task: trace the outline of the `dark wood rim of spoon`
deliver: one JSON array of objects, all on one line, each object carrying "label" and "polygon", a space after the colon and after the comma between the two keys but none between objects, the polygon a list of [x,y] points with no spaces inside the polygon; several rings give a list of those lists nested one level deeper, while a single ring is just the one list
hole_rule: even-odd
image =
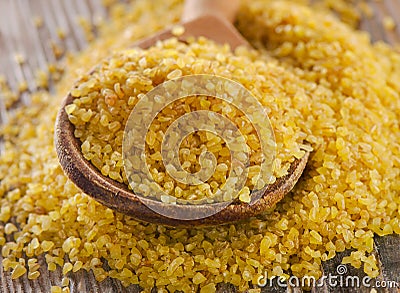
[{"label": "dark wood rim of spoon", "polygon": [[[57,116],[55,130],[55,144],[58,157],[62,167],[67,176],[84,192],[106,206],[136,219],[148,222],[172,226],[199,226],[223,224],[239,221],[256,215],[272,207],[279,201],[292,189],[300,177],[308,160],[309,155],[308,151],[303,158],[294,161],[291,165],[287,175],[278,179],[275,183],[268,186],[263,196],[253,204],[248,204],[236,201],[211,216],[194,220],[182,220],[173,217],[183,209],[187,212],[192,212],[198,215],[203,212],[207,215],[211,214],[210,209],[214,210],[219,203],[203,205],[172,205],[141,197],[140,199],[125,185],[105,176],[89,161],[84,158],[81,149],[81,141],[74,136],[74,126],[69,120],[64,106],[71,104],[75,98],[69,94],[64,100]],[[198,18],[183,25],[191,32],[191,36],[198,36],[202,35],[211,39],[215,39],[215,34],[230,35],[229,43],[234,37],[233,49],[240,45],[248,44],[230,23],[218,17],[211,15]],[[143,48],[147,48],[158,40],[162,40],[172,36],[171,30],[167,29],[143,41],[138,41],[135,45]],[[155,205],[168,210],[169,217],[164,216],[150,209],[147,205]],[[183,34],[179,39],[184,41],[188,36]],[[260,195],[254,192],[254,196]]]}]

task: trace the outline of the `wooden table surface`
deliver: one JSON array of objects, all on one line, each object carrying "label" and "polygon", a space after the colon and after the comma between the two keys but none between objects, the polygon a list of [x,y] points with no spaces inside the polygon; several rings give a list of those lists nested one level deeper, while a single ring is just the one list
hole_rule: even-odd
[{"label": "wooden table surface", "polygon": [[[28,83],[29,90],[35,90],[33,81],[34,73],[37,68],[46,68],[46,63],[56,61],[49,44],[39,40],[57,39],[56,28],[60,27],[73,32],[72,36],[58,43],[70,51],[78,51],[86,46],[82,32],[73,19],[59,16],[67,15],[81,15],[90,20],[107,17],[107,12],[100,4],[102,0],[0,0],[0,75],[6,76],[12,88],[16,88],[19,82],[26,79]],[[373,40],[383,40],[391,44],[400,43],[400,0],[369,0],[370,7],[375,11],[373,18],[364,18],[361,23],[361,28],[370,32]],[[379,260],[381,272],[377,279],[379,282],[386,281],[386,286],[393,285],[393,281],[400,285],[400,237],[396,235],[381,237],[375,236],[375,249],[373,253]],[[54,272],[47,271],[44,259],[40,258],[42,265],[40,270],[41,276],[38,280],[31,281],[25,276],[17,280],[11,280],[9,272],[4,272],[0,265],[0,289],[2,293],[27,292],[50,292],[51,285],[61,285],[62,274],[60,267]],[[120,282],[109,278],[98,284],[91,272],[82,271],[70,275],[70,292],[141,292],[138,286],[123,287]],[[349,287],[333,287],[325,280],[322,286],[313,288],[312,292],[371,292],[372,288],[363,286],[359,288]],[[335,274],[343,256],[349,255],[350,251],[346,251],[323,263],[323,271],[326,276],[330,273]],[[300,288],[289,285],[287,289],[280,287],[276,285],[263,287],[262,292],[303,292]],[[385,15],[389,15],[398,22],[396,29],[390,32],[385,30],[382,25],[382,20]],[[14,52],[25,52],[29,52],[30,57],[22,68],[14,60]],[[366,275],[361,271],[346,265],[347,276],[357,276],[361,279]],[[227,284],[220,284],[217,292],[237,292],[236,288]],[[42,16],[44,24],[39,30],[32,24],[34,16]],[[400,292],[400,288],[373,288],[378,292]],[[0,254],[0,264],[2,259]]]}]

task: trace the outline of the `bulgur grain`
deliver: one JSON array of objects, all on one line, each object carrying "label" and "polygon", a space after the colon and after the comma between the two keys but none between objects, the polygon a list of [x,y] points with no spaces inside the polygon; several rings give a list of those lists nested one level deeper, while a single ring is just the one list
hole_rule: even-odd
[{"label": "bulgur grain", "polygon": [[[321,277],[321,260],[331,259],[336,253],[351,247],[355,251],[344,261],[360,267],[372,278],[378,274],[377,262],[372,253],[374,234],[400,233],[399,217],[400,135],[400,84],[400,55],[383,43],[371,45],[367,36],[353,30],[330,15],[291,1],[257,0],[244,2],[238,17],[238,28],[260,51],[251,53],[252,62],[268,64],[271,76],[280,82],[271,82],[267,89],[273,92],[262,99],[275,102],[273,110],[286,109],[289,116],[283,125],[276,125],[285,118],[286,111],[279,117],[270,116],[285,156],[297,153],[304,148],[285,148],[295,145],[290,134],[298,134],[299,141],[307,140],[314,149],[307,172],[298,186],[279,203],[274,210],[244,222],[220,227],[177,229],[141,223],[121,214],[109,210],[78,190],[64,175],[58,163],[53,146],[53,125],[61,99],[80,74],[110,54],[109,50],[126,49],[134,41],[176,21],[181,13],[181,1],[159,1],[137,0],[125,6],[108,0],[113,22],[100,28],[100,39],[87,50],[67,61],[67,70],[55,96],[45,92],[32,94],[32,105],[15,111],[1,130],[4,146],[0,159],[0,226],[16,220],[21,237],[9,242],[0,227],[0,244],[4,258],[2,264],[4,270],[10,270],[14,279],[28,272],[19,260],[24,253],[30,258],[35,258],[44,251],[48,269],[53,272],[73,252],[73,258],[66,262],[88,270],[92,269],[97,279],[102,280],[108,276],[120,279],[124,285],[138,284],[149,293],[156,281],[169,290],[182,289],[186,292],[200,290],[214,292],[216,282],[230,282],[244,292],[250,285],[243,280],[258,276],[253,271],[273,274]],[[1,84],[7,109],[16,99],[16,95]],[[118,155],[105,146],[93,153],[103,152],[117,163]],[[182,71],[194,56],[177,59],[176,67]],[[105,115],[98,118],[102,126],[107,127],[113,120]],[[167,273],[169,264],[179,262],[183,261],[168,278]],[[110,252],[121,249],[121,259],[113,259]],[[16,186],[20,189],[19,198],[9,195]],[[349,12],[345,21],[357,19],[357,13]],[[102,270],[102,259],[106,259],[111,271]],[[118,103],[118,95],[109,95],[109,103]],[[134,106],[138,97],[127,97],[129,106]],[[151,81],[143,79],[144,91],[150,89]],[[279,99],[281,91],[287,91],[288,99]],[[224,51],[217,58],[221,63],[228,52]],[[285,83],[282,77],[293,76],[292,82]],[[348,9],[348,5],[335,5],[337,10]],[[53,286],[51,292],[62,292],[61,287]],[[232,59],[232,66],[240,66],[240,60]],[[144,60],[137,62],[142,67],[150,66]],[[201,274],[208,279],[198,285],[193,283],[202,281]],[[137,82],[133,79],[126,82],[128,86]],[[281,160],[280,168],[284,170],[285,160]],[[235,54],[246,54],[239,49]]]},{"label": "bulgur grain", "polygon": [[385,16],[382,21],[383,25],[386,30],[390,31],[394,30],[396,26],[396,22],[394,20],[391,16]]},{"label": "bulgur grain", "polygon": [[11,277],[12,279],[16,279],[20,277],[26,273],[27,272],[26,268],[22,265],[21,264],[17,264],[14,269],[13,269],[11,273]]},{"label": "bulgur grain", "polygon": [[62,293],[62,288],[59,286],[51,286],[51,293]]},{"label": "bulgur grain", "polygon": [[185,28],[181,25],[178,25],[174,26],[171,30],[171,31],[173,35],[178,37],[182,35],[183,35],[184,31],[185,33]]}]

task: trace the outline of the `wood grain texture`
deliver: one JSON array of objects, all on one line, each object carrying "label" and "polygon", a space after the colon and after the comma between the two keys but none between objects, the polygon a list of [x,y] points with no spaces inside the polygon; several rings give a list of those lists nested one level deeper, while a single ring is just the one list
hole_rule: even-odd
[{"label": "wood grain texture", "polygon": [[[71,51],[78,51],[87,46],[83,32],[77,24],[76,16],[80,15],[93,21],[108,16],[105,10],[100,4],[102,0],[0,0],[0,66],[0,73],[5,75],[11,88],[15,89],[21,81],[26,80],[28,84],[28,91],[22,94],[15,107],[22,103],[29,103],[29,92],[36,91],[36,85],[34,81],[36,69],[46,70],[47,64],[58,60],[51,47],[57,45]],[[391,44],[400,43],[400,0],[369,0],[370,4],[374,11],[374,17],[362,19],[361,28],[370,32],[373,40],[383,40]],[[54,272],[48,272],[44,257],[39,257],[41,278],[31,281],[25,276],[17,280],[12,280],[9,272],[5,272],[0,265],[0,293],[23,293],[30,292],[45,293],[50,292],[50,286],[61,285],[62,275],[60,267]],[[375,241],[376,247],[374,252],[379,261],[381,273],[377,280],[382,281],[393,281],[400,284],[400,237],[395,235],[383,237],[376,236]],[[70,291],[75,293],[88,292],[105,293],[112,292],[133,293],[140,292],[140,288],[136,286],[125,287],[118,281],[109,278],[100,283],[95,280],[93,273],[84,271],[69,274],[70,282]],[[325,281],[321,286],[312,288],[312,292],[370,292],[372,288],[340,288],[331,286]],[[333,259],[323,263],[323,270],[325,274],[338,274],[336,270],[343,256],[348,255],[349,250],[339,254]],[[286,289],[276,285],[262,288],[264,293],[303,292],[300,288],[290,286]],[[385,15],[389,15],[398,22],[394,31],[386,31],[382,25],[382,20]],[[237,292],[237,288],[228,284],[219,284],[216,292]],[[8,114],[0,96],[0,122],[6,121]],[[346,275],[365,277],[364,273],[347,265],[348,271]],[[25,63],[20,66],[15,61],[14,56],[16,52],[28,57]],[[400,292],[398,288],[373,288],[380,292]],[[41,28],[37,29],[35,25],[36,16],[41,16],[44,22]],[[63,28],[66,34],[66,39],[60,39],[57,34],[57,28]],[[2,259],[0,254],[0,264]]]},{"label": "wood grain texture", "polygon": [[396,235],[390,235],[383,237],[375,236],[375,246],[376,254],[379,255],[381,274],[382,280],[391,281],[397,283],[397,288],[389,288],[389,292],[400,292],[400,236]]}]

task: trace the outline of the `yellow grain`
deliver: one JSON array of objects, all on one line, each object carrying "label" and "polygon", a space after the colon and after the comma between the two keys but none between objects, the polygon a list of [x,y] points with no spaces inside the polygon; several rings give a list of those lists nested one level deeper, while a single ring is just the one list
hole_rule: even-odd
[{"label": "yellow grain", "polygon": [[[3,257],[2,267],[15,279],[27,274],[30,279],[39,278],[37,256],[44,253],[48,269],[53,272],[58,266],[66,272],[92,269],[98,281],[110,277],[120,279],[124,285],[137,284],[149,292],[155,285],[161,290],[215,292],[217,283],[230,282],[243,291],[254,285],[258,272],[270,272],[279,275],[293,273],[299,276],[321,276],[320,263],[351,247],[354,252],[344,261],[360,267],[371,277],[379,275],[377,260],[372,256],[374,235],[399,234],[399,140],[400,89],[398,83],[400,56],[390,47],[383,44],[371,45],[367,37],[355,31],[326,12],[294,1],[258,0],[243,2],[236,24],[245,37],[260,50],[239,49],[232,53],[227,46],[218,45],[204,39],[181,44],[171,40],[145,52],[135,49],[124,51],[137,39],[153,33],[155,29],[169,26],[179,19],[182,1],[139,0],[120,5],[108,0],[112,22],[99,28],[101,37],[86,52],[70,55],[65,62],[68,69],[58,84],[57,95],[45,91],[32,93],[30,106],[15,110],[1,130],[3,148],[0,157],[0,244]],[[75,132],[84,143],[86,157],[96,163],[104,173],[124,181],[120,145],[124,121],[115,122],[120,110],[131,109],[154,85],[165,79],[196,73],[213,73],[235,79],[247,86],[265,107],[276,135],[277,151],[275,174],[284,175],[291,159],[301,156],[304,150],[313,151],[309,164],[300,184],[278,204],[274,210],[244,222],[218,227],[180,229],[142,223],[106,208],[83,193],[68,180],[57,162],[54,146],[52,126],[62,98],[75,82],[98,63],[112,70],[100,76],[97,84],[87,80],[82,87],[73,89],[76,106],[66,109],[72,122],[84,125],[101,136],[91,136],[82,129]],[[213,137],[200,133],[190,137],[179,154],[188,171],[195,172],[199,165],[198,156],[204,148],[210,148],[218,160],[215,178],[202,187],[204,191],[217,189],[230,171],[229,149]],[[156,149],[163,135],[160,129],[173,121],[176,116],[198,108],[222,113],[241,125],[254,155],[260,147],[253,129],[243,120],[241,111],[210,99],[193,99],[193,103],[176,105],[165,110],[149,141]],[[168,175],[159,165],[161,154],[155,150],[149,157],[154,165],[154,177],[169,190],[183,197],[191,195],[187,187],[169,181]],[[337,10],[345,22],[354,24],[358,17],[347,1],[330,1],[330,9]],[[1,91],[6,107],[10,107],[19,97],[0,81]],[[43,72],[37,75],[37,84],[46,89],[48,74]],[[51,292],[68,292],[68,288],[55,286]],[[128,78],[127,73],[115,69],[126,66],[132,74]],[[262,158],[254,156],[252,173],[256,172],[256,163]],[[20,257],[24,252],[27,256],[27,269]],[[91,38],[91,26],[82,22]],[[102,268],[105,259],[111,269],[106,271]],[[194,148],[189,147],[191,142],[198,142]],[[109,47],[117,52],[110,56]],[[159,56],[164,53],[161,66]],[[63,263],[69,256],[71,263]],[[104,103],[94,104],[101,98]]]}]

